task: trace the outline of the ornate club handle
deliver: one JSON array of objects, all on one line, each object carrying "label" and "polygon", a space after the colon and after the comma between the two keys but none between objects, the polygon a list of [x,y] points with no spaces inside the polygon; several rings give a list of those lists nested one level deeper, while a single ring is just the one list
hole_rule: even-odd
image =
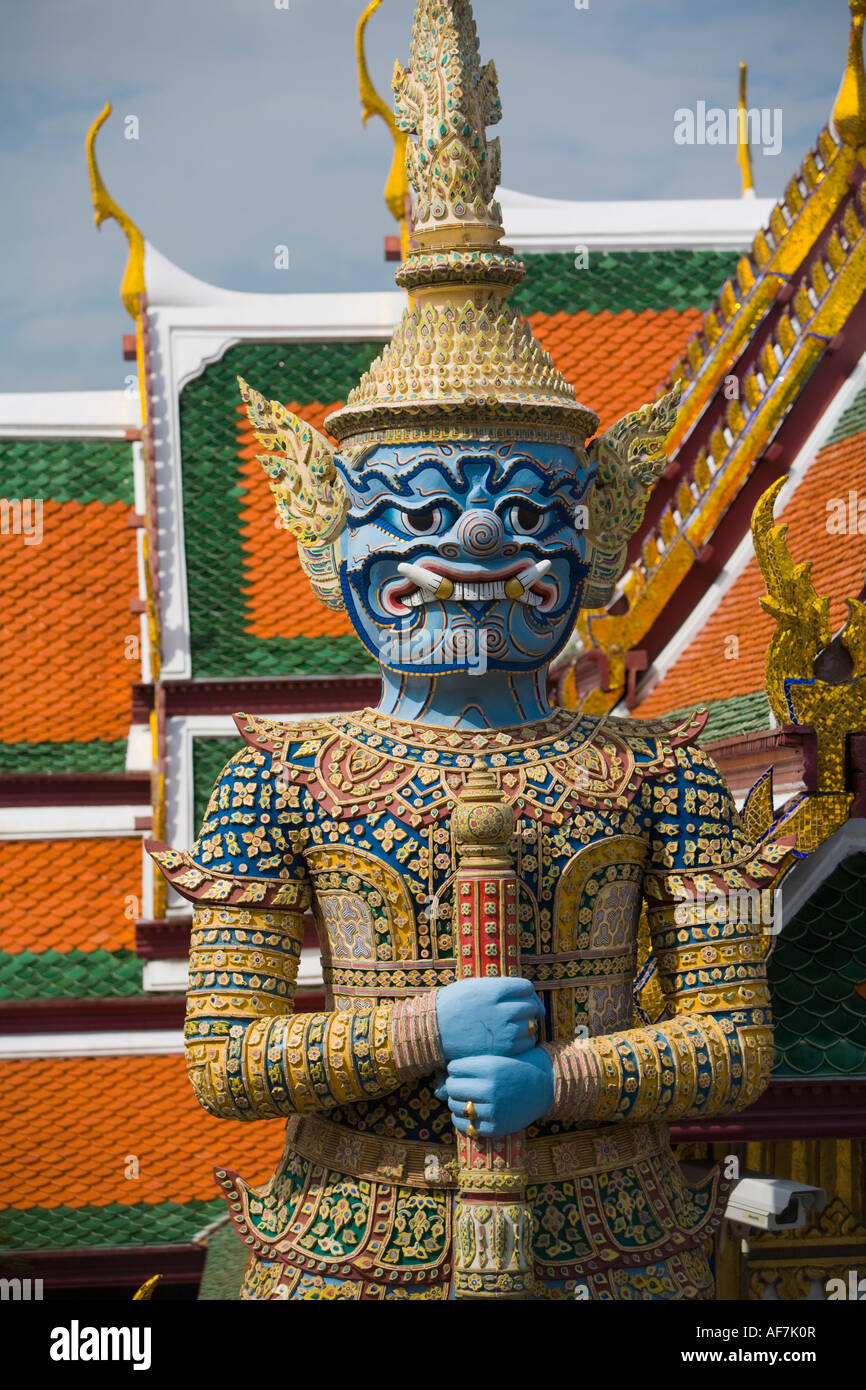
[{"label": "ornate club handle", "polygon": [[[495,1140],[457,1133],[458,1185],[455,1225],[455,1294],[458,1299],[531,1299],[534,1285],[531,1214],[526,1199],[525,1135],[519,1133]],[[455,884],[455,934],[459,977],[520,976],[518,900],[518,886],[510,849],[516,818],[483,760],[475,759],[453,817],[458,865]]]}]

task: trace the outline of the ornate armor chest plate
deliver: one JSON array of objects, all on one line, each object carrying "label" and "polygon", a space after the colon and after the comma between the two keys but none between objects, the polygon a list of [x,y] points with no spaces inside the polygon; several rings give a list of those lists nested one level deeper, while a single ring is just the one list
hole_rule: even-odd
[{"label": "ornate armor chest plate", "polygon": [[[322,948],[326,986],[336,1008],[356,1008],[454,981],[461,945],[453,898],[455,855],[450,813],[474,756],[481,750],[517,813],[514,860],[520,885],[521,971],[536,984],[547,1009],[549,1038],[560,1039],[610,1032],[631,1024],[643,873],[650,849],[647,780],[673,767],[677,737],[694,732],[689,724],[663,738],[648,736],[647,726],[612,720],[610,726],[563,711],[521,730],[471,734],[432,729],[368,712],[300,727],[238,718],[254,773],[258,760],[281,825],[286,825],[309,879]],[[212,827],[215,851],[220,852],[218,806],[203,831],[202,850]],[[256,836],[259,855],[274,847],[258,814]]]}]

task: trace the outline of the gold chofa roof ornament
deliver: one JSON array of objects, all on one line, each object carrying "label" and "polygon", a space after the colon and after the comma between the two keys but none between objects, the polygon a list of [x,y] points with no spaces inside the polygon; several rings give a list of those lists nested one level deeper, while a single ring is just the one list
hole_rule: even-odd
[{"label": "gold chofa roof ornament", "polygon": [[855,150],[866,143],[866,75],[863,58],[863,32],[866,15],[866,0],[849,0],[850,22],[848,57],[842,81],[833,109],[833,124],[840,139]]},{"label": "gold chofa roof ornament", "polygon": [[391,341],[341,407],[324,421],[353,466],[376,444],[442,440],[530,440],[562,443],[582,449],[599,422],[595,413],[578,402],[574,391],[508,299],[514,286],[525,276],[524,266],[501,241],[504,234],[500,207],[494,196],[500,177],[499,141],[487,138],[487,128],[502,118],[494,63],[481,66],[475,24],[469,0],[418,0],[414,21],[409,69],[396,64],[393,81],[397,125],[407,135],[406,168],[415,196],[413,241],[395,280],[413,296]]}]

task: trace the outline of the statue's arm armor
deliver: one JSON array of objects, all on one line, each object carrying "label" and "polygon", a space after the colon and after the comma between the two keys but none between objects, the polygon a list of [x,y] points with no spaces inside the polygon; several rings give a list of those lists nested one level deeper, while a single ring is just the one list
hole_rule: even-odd
[{"label": "statue's arm armor", "polygon": [[290,786],[283,795],[272,785],[266,758],[247,749],[231,761],[215,787],[199,839],[188,854],[157,845],[148,847],[172,886],[194,903],[185,1038],[188,1071],[199,1102],[212,1114],[234,1119],[262,1119],[302,1112],[323,1112],[338,1105],[381,1097],[430,1066],[422,1045],[429,1034],[434,1043],[435,1015],[431,1005],[409,1011],[403,1001],[350,1011],[294,1012],[294,996],[304,932],[304,916],[313,896],[301,849],[305,823],[304,796]]},{"label": "statue's arm armor", "polygon": [[651,855],[644,883],[649,924],[666,1010],[658,1024],[570,1042],[546,1045],[554,1062],[556,1093],[552,1117],[585,1124],[718,1115],[744,1109],[755,1101],[768,1084],[773,1057],[772,1021],[766,971],[773,890],[792,859],[790,842],[765,841],[755,847],[747,841],[728,788],[712,760],[693,748],[678,748],[675,769],[644,788],[644,804],[650,820]]}]

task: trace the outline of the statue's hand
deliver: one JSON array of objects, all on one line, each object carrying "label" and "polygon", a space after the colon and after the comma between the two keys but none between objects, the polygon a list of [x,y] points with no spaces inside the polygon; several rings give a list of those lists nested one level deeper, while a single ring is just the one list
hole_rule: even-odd
[{"label": "statue's hand", "polygon": [[473,1123],[480,1136],[494,1138],[518,1132],[550,1111],[554,1100],[554,1072],[552,1060],[544,1049],[536,1048],[517,1059],[485,1055],[458,1059],[449,1064],[447,1075],[436,1092],[440,1099],[447,1099],[455,1127],[465,1134],[471,1121],[465,1114],[466,1103],[472,1101],[476,1114]]},{"label": "statue's hand", "polygon": [[530,981],[520,978],[473,978],[446,986],[436,991],[436,1012],[442,1050],[446,1063],[455,1058],[489,1054],[517,1057],[534,1048],[538,1035],[538,1024],[543,1014],[542,1006]]}]

